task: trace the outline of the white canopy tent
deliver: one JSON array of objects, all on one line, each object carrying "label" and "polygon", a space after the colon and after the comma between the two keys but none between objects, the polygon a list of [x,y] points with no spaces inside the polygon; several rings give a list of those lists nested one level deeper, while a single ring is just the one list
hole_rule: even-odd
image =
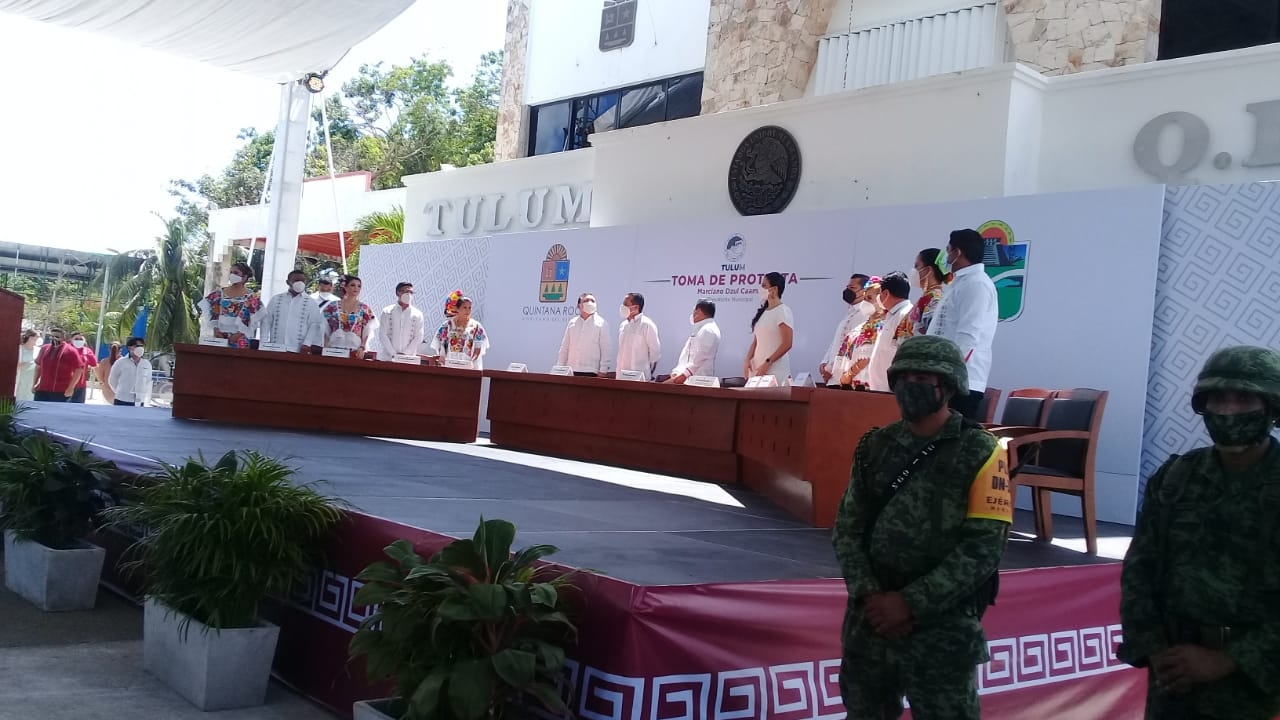
[{"label": "white canopy tent", "polygon": [[90,32],[194,61],[260,77],[281,84],[280,110],[271,169],[267,245],[262,282],[264,296],[282,289],[296,256],[299,212],[311,94],[299,81],[309,74],[325,75],[354,46],[386,25],[412,5],[414,0],[0,0],[0,11],[72,29]]}]

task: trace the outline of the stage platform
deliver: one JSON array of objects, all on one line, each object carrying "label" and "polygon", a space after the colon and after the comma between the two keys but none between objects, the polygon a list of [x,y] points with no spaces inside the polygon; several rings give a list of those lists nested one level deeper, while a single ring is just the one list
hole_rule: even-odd
[{"label": "stage platform", "polygon": [[[201,453],[210,462],[228,450],[250,449],[288,460],[300,470],[297,478],[349,503],[356,510],[327,543],[325,562],[291,598],[268,606],[265,614],[282,628],[274,669],[278,677],[341,714],[349,713],[352,701],[384,696],[386,688],[368,686],[359,663],[348,662],[347,644],[370,609],[354,604],[359,574],[394,539],[405,538],[428,555],[455,537],[471,535],[480,516],[511,520],[518,527],[517,546],[551,542],[562,549],[552,560],[575,573],[579,642],[570,652],[560,693],[577,718],[592,720],[840,720],[845,713],[839,696],[840,630],[847,597],[826,531],[804,526],[750,490],[504,450],[484,442],[462,445],[264,430],[173,419],[165,409],[39,404],[24,411],[19,421],[64,438],[88,442],[93,452],[136,474]],[[1100,524],[1102,558],[1086,556],[1078,521],[1063,517],[1056,522],[1061,539],[1049,545],[1018,532],[1006,552],[999,600],[983,619],[991,660],[976,670],[985,719],[1140,718],[1146,676],[1117,660],[1120,563],[1130,529]],[[1030,530],[1030,516],[1018,516],[1017,530]]]},{"label": "stage platform", "polygon": [[[253,449],[272,457],[288,458],[303,482],[321,482],[320,491],[343,499],[362,512],[402,524],[452,536],[470,535],[480,517],[508,519],[517,526],[521,544],[548,543],[562,548],[556,560],[644,586],[840,577],[827,531],[807,527],[747,489],[508,451],[485,443],[462,445],[279,431],[173,419],[161,409],[38,403],[22,414],[22,422],[97,446],[95,451],[131,469],[143,469],[150,461],[179,462],[201,451],[210,461],[229,450]],[[1094,558],[1071,548],[1084,546],[1082,528],[1076,518],[1056,517],[1057,545],[1031,541],[1031,515],[1021,511],[1002,569],[1017,569],[1111,562],[1123,555],[1131,528],[1100,523],[1103,555]]]}]

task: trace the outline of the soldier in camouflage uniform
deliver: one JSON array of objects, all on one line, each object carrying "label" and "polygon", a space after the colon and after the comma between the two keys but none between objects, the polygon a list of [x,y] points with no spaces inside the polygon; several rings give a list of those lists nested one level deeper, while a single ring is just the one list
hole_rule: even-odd
[{"label": "soldier in camouflage uniform", "polygon": [[916,720],[979,718],[974,666],[989,659],[979,618],[994,596],[993,582],[1006,545],[1012,512],[1006,452],[992,435],[947,407],[954,394],[968,391],[967,372],[957,345],[942,337],[914,337],[902,342],[887,375],[901,410],[902,421],[866,433],[857,446],[851,480],[835,521],[834,545],[850,595],[844,621],[840,683],[849,720],[886,720],[902,716],[904,694]]},{"label": "soldier in camouflage uniform", "polygon": [[1214,445],[1171,457],[1148,482],[1135,534],[1123,567],[1121,613],[1124,640],[1118,654],[1126,663],[1150,669],[1146,718],[1159,720],[1213,718],[1236,720],[1267,720],[1280,715],[1280,445],[1270,434],[1280,421],[1280,353],[1257,347],[1233,347],[1215,353],[1199,373],[1191,405],[1202,417]]}]

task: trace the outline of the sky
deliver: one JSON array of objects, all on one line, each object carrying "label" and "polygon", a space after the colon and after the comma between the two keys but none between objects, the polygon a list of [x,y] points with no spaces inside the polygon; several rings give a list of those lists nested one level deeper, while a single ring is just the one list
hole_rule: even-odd
[{"label": "sky", "polygon": [[[0,240],[99,252],[120,251],[152,246],[162,227],[154,212],[171,215],[175,200],[167,194],[169,180],[220,172],[240,144],[235,137],[241,128],[273,129],[277,114],[280,86],[256,78],[191,62],[91,35],[0,13],[0,93],[7,99],[0,114],[0,134],[5,140],[0,158]],[[503,48],[507,0],[418,0],[405,13],[350,52],[327,76],[328,89],[336,89],[364,63],[400,64],[421,53],[452,64],[455,84],[468,82],[482,53]]]}]

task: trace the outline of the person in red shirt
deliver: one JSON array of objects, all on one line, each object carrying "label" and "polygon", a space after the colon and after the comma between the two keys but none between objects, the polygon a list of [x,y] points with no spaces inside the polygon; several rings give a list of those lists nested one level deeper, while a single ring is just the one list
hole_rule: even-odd
[{"label": "person in red shirt", "polygon": [[50,342],[46,344],[36,363],[35,401],[58,402],[67,402],[74,394],[77,385],[84,372],[84,361],[80,351],[70,344],[65,342],[64,331],[58,327],[50,330]]},{"label": "person in red shirt", "polygon": [[72,333],[69,338],[73,347],[80,353],[84,362],[83,370],[70,402],[84,404],[86,400],[87,384],[91,368],[95,368],[98,364],[95,351],[87,347],[83,333],[77,331]]}]

